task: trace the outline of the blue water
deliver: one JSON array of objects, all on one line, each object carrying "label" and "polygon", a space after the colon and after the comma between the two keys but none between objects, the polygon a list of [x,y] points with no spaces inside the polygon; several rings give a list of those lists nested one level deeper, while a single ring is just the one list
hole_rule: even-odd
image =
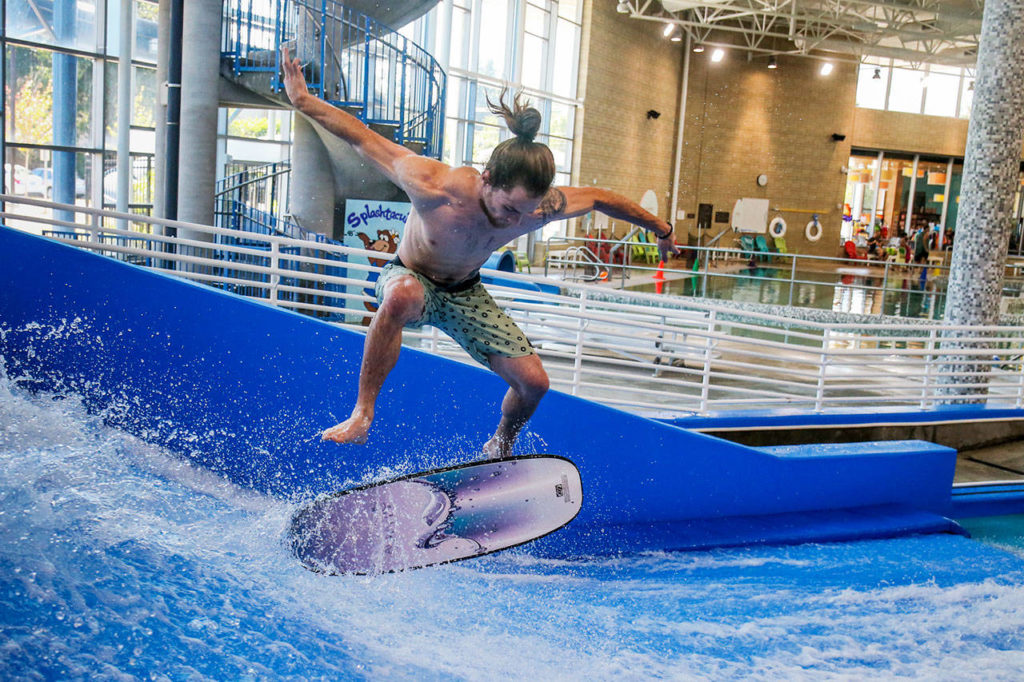
[{"label": "blue water", "polygon": [[883,541],[603,558],[574,562],[534,559],[526,548],[480,560],[373,578],[327,578],[304,570],[289,554],[282,539],[293,506],[243,489],[108,427],[73,401],[28,395],[0,380],[0,679],[280,679],[713,679],[925,679],[1016,680],[1024,666],[1024,559],[1013,553],[955,535]]}]

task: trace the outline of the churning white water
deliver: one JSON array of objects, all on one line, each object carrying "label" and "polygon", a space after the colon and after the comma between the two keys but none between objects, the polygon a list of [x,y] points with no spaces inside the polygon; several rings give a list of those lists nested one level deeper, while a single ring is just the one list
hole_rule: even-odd
[{"label": "churning white water", "polygon": [[480,560],[379,577],[326,577],[305,571],[290,554],[283,537],[294,505],[240,488],[168,453],[110,428],[74,400],[26,392],[0,377],[0,679],[279,679],[768,679],[1018,679],[1024,667],[1024,561],[1011,553],[957,536],[931,536],[885,541],[598,558],[575,562],[534,559],[527,547]]}]

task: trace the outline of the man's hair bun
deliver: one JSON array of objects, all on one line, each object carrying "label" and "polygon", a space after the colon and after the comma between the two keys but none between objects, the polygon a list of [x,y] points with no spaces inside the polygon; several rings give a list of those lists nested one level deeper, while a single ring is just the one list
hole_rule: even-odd
[{"label": "man's hair bun", "polygon": [[507,92],[507,87],[501,91],[496,105],[487,97],[487,103],[491,112],[504,119],[509,131],[515,136],[498,143],[486,165],[489,182],[492,186],[508,190],[520,184],[533,196],[543,196],[549,189],[555,175],[555,162],[550,150],[546,145],[533,141],[540,129],[542,121],[541,112],[521,100],[521,92],[515,94],[510,107],[505,100]]},{"label": "man's hair bun", "polygon": [[503,88],[499,96],[498,103],[493,103],[488,96],[486,100],[490,111],[504,120],[510,132],[518,138],[527,142],[532,142],[540,129],[542,118],[541,113],[530,105],[529,101],[522,101],[522,92],[516,93],[513,97],[511,108],[505,101],[508,88]]}]

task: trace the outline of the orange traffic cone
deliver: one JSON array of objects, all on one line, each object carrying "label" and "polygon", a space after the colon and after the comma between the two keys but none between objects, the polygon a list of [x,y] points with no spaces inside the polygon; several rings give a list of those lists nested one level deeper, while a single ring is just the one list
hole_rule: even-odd
[{"label": "orange traffic cone", "polygon": [[655,281],[656,294],[662,294],[664,289],[664,274],[663,270],[665,264],[663,260],[658,263],[657,269],[653,277]]}]

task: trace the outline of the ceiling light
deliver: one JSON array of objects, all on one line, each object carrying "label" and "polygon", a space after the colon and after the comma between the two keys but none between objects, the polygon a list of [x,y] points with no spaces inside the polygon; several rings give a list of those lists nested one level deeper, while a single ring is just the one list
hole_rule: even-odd
[{"label": "ceiling light", "polygon": [[666,23],[663,32],[663,36],[667,38],[672,34],[675,29],[675,25],[671,23]]},{"label": "ceiling light", "polygon": [[705,49],[703,44],[701,43],[696,43],[693,48],[693,52],[696,53],[703,53]]},{"label": "ceiling light", "polygon": [[617,5],[617,12],[623,14],[628,14],[631,10],[629,4],[625,0],[621,0]]},{"label": "ceiling light", "polygon": [[875,68],[874,71],[873,77],[871,78],[876,80],[881,79],[881,75],[880,68]]},{"label": "ceiling light", "polygon": [[717,48],[712,52],[711,59],[712,62],[721,62],[724,58],[725,53],[723,49]]},{"label": "ceiling light", "polygon": [[824,62],[821,67],[820,72],[821,76],[828,76],[832,72],[833,68],[833,64],[830,62]]},{"label": "ceiling light", "polygon": [[678,32],[673,34],[670,38],[671,42],[680,42],[682,41],[682,37],[681,33],[678,33]]},{"label": "ceiling light", "polygon": [[769,69],[777,69],[777,63],[776,58],[773,54],[769,59],[767,67]]}]

